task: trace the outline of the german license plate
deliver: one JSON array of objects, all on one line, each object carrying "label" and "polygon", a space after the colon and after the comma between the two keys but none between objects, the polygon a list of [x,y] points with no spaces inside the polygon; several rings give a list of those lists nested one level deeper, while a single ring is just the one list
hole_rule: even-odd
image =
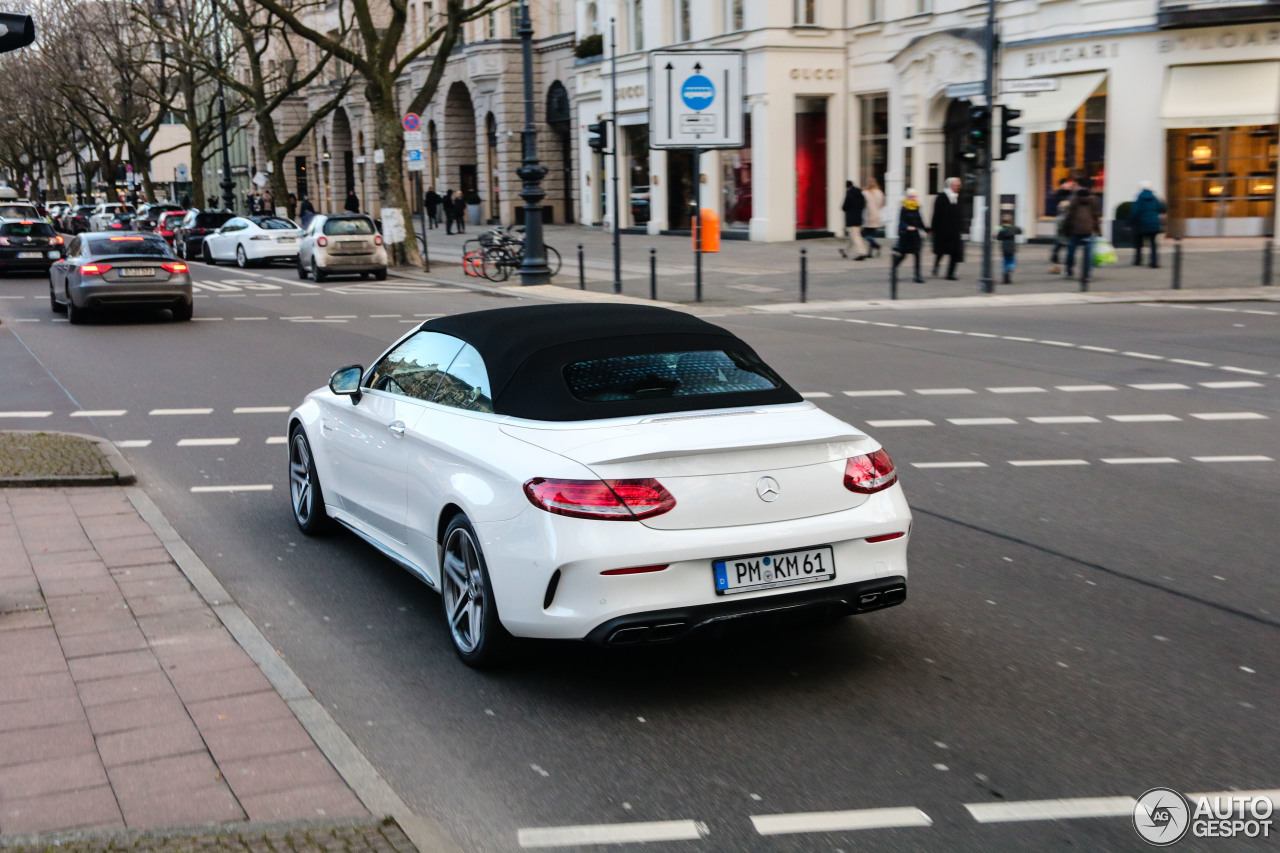
[{"label": "german license plate", "polygon": [[18,259],[40,259],[43,257],[43,253],[39,252],[18,252],[17,255]]},{"label": "german license plate", "polygon": [[833,551],[829,545],[815,548],[728,558],[712,561],[717,595],[726,595],[749,591],[829,581],[835,578]]},{"label": "german license plate", "polygon": [[297,237],[277,237],[275,242],[282,243],[296,243],[298,239]]},{"label": "german license plate", "polygon": [[118,269],[121,277],[154,277],[155,273],[154,268],[133,268],[126,267]]}]

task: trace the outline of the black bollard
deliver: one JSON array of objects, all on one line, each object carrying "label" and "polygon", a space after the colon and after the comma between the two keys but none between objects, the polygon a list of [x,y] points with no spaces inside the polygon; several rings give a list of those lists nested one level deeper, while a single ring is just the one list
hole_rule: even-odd
[{"label": "black bollard", "polygon": [[1089,289],[1089,273],[1092,262],[1093,241],[1089,240],[1081,244],[1082,254],[1080,259],[1081,267],[1080,265],[1079,292],[1087,292]]},{"label": "black bollard", "polygon": [[656,260],[656,249],[650,248],[650,296],[651,300],[657,300],[657,283]]},{"label": "black bollard", "polygon": [[1271,286],[1273,282],[1274,250],[1273,240],[1269,239],[1264,242],[1262,281],[1262,286]]},{"label": "black bollard", "polygon": [[800,302],[803,303],[807,302],[807,250],[804,248],[800,248],[800,278],[799,282],[800,290]]},{"label": "black bollard", "polygon": [[898,269],[897,264],[891,261],[890,270],[890,300],[898,300]]},{"label": "black bollard", "polygon": [[1172,271],[1172,278],[1171,289],[1180,290],[1182,286],[1182,248],[1181,239],[1175,239],[1174,244],[1174,251]]},{"label": "black bollard", "polygon": [[583,251],[583,244],[577,244],[579,289],[585,291],[584,249]]}]

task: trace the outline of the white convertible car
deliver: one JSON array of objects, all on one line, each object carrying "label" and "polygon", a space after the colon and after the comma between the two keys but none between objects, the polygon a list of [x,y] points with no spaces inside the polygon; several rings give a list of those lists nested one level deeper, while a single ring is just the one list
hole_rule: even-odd
[{"label": "white convertible car", "polygon": [[612,646],[673,641],[706,624],[778,611],[812,613],[813,619],[875,610],[905,601],[910,512],[889,456],[872,438],[803,400],[738,336],[693,316],[649,306],[573,304],[514,307],[430,319],[399,340],[367,370],[357,364],[337,371],[289,416],[290,493],[296,522],[306,534],[319,533],[335,519],[440,592],[452,640],[463,662],[487,666],[501,660],[513,637],[583,639]]}]

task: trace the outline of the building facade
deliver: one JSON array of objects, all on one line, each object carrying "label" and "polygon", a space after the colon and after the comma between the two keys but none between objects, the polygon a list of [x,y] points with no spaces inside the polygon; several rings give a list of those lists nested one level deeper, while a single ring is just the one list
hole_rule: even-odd
[{"label": "building facade", "polygon": [[[609,162],[587,146],[586,125],[613,114],[608,21],[616,21],[621,227],[657,232],[688,227],[693,168],[690,152],[648,150],[648,51],[659,48],[736,48],[745,51],[747,148],[703,154],[700,165],[704,207],[711,198],[726,230],[756,240],[785,240],[840,230],[844,180],[875,181],[886,190],[890,219],[908,186],[932,196],[951,174],[963,178],[966,213],[982,210],[975,164],[964,155],[969,139],[969,106],[982,100],[947,98],[947,85],[983,80],[985,4],[948,0],[578,0],[578,35],[604,34],[606,54],[593,64],[579,60],[577,92],[582,220],[611,225]],[[998,4],[1000,80],[1035,80],[1050,91],[1000,95],[998,103],[1021,110],[1021,151],[997,163],[994,196],[1029,236],[1052,234],[1056,187],[1063,178],[1089,177],[1101,193],[1106,220],[1148,180],[1169,204],[1169,231],[1182,237],[1274,235],[1277,216],[1276,150],[1280,105],[1280,2],[1246,0],[1020,0]]]}]

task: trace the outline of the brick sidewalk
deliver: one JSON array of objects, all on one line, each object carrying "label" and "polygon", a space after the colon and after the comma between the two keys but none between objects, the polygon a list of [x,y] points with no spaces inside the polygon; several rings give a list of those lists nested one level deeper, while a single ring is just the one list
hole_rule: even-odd
[{"label": "brick sidewalk", "polygon": [[0,491],[0,833],[7,836],[83,828],[128,829],[219,823],[369,817],[368,812],[329,762],[279,694],[171,560],[167,550],[119,487],[56,489],[9,489]]}]

